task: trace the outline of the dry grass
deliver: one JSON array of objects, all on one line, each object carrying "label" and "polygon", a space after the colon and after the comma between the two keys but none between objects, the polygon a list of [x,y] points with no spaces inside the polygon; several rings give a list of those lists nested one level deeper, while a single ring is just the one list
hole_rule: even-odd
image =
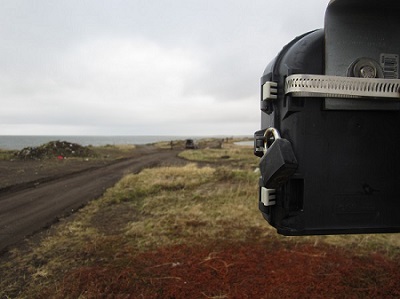
[{"label": "dry grass", "polygon": [[112,158],[113,159],[119,159],[127,157],[129,157],[131,153],[135,150],[136,146],[134,145],[126,144],[124,145],[116,145],[94,146],[89,146],[89,147],[92,151],[96,153],[97,158],[99,158],[104,159],[104,158],[108,159]]},{"label": "dry grass", "polygon": [[186,150],[180,153],[179,156],[190,161],[204,162],[211,163],[219,164],[224,163],[229,166],[243,169],[252,170],[256,169],[258,165],[259,159],[253,155],[253,149],[249,147],[239,146],[234,146],[232,143],[223,145],[225,146],[221,149],[208,149]]},{"label": "dry grass", "polygon": [[13,159],[15,155],[15,151],[11,150],[0,149],[0,160],[9,160]]},{"label": "dry grass", "polygon": [[[256,211],[253,199],[256,195],[255,176],[241,173],[232,174],[231,184],[227,182],[226,171],[220,171],[210,168],[197,168],[194,164],[181,168],[169,169],[165,172],[161,171],[161,175],[166,179],[159,181],[155,180],[153,184],[149,184],[149,188],[155,191],[152,196],[147,196],[143,199],[140,211],[147,216],[143,221],[130,223],[127,227],[126,235],[134,238],[144,244],[145,248],[156,247],[161,244],[172,245],[187,242],[193,243],[211,239],[245,239],[248,235],[248,230],[262,225],[259,215],[251,212],[251,207]],[[234,184],[236,174],[236,180],[239,184]],[[240,175],[244,176],[238,179]]]}]

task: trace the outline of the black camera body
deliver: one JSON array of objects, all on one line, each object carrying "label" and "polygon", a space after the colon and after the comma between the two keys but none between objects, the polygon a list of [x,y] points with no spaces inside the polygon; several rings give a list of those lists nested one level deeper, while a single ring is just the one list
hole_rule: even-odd
[{"label": "black camera body", "polygon": [[254,134],[254,154],[260,157],[259,207],[265,219],[282,235],[299,235],[400,232],[400,91],[399,68],[400,42],[400,2],[385,0],[380,1],[364,0],[333,0],[329,3],[325,16],[325,27],[297,37],[287,45],[266,68],[261,79],[261,129]]}]

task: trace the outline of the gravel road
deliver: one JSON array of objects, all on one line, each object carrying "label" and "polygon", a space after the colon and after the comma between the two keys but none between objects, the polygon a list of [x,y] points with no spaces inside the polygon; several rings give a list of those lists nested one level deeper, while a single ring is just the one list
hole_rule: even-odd
[{"label": "gravel road", "polygon": [[0,193],[0,253],[6,252],[8,247],[15,244],[53,224],[60,218],[70,214],[94,199],[99,198],[107,188],[111,187],[126,174],[132,173],[136,173],[145,168],[153,167],[160,165],[183,164],[183,160],[177,158],[178,150],[150,150],[137,157],[131,158],[98,168],[85,171],[42,183],[37,185],[33,188],[27,188],[19,190],[14,190],[4,193]]}]

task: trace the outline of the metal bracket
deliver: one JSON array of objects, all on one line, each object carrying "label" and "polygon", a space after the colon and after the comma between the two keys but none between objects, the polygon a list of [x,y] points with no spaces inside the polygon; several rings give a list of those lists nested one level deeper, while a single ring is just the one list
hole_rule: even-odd
[{"label": "metal bracket", "polygon": [[286,77],[285,94],[290,94],[294,97],[324,97],[347,98],[351,98],[368,99],[373,98],[390,99],[400,101],[400,79],[386,79],[366,78],[346,77],[319,75],[296,74]]}]

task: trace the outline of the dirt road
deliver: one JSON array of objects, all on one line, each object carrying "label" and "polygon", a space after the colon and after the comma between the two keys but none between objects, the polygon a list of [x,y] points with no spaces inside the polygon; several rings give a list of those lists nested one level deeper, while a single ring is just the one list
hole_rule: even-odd
[{"label": "dirt road", "polygon": [[136,173],[145,168],[153,167],[159,165],[167,165],[185,163],[177,157],[178,150],[158,150],[150,148],[139,156],[94,169],[90,169],[53,180],[46,181],[37,185],[33,188],[13,189],[4,193],[0,193],[0,253],[6,251],[8,246],[13,245],[56,222],[59,218],[68,215],[83,206],[89,201],[100,197],[106,189],[112,186],[123,176],[129,173]]}]

